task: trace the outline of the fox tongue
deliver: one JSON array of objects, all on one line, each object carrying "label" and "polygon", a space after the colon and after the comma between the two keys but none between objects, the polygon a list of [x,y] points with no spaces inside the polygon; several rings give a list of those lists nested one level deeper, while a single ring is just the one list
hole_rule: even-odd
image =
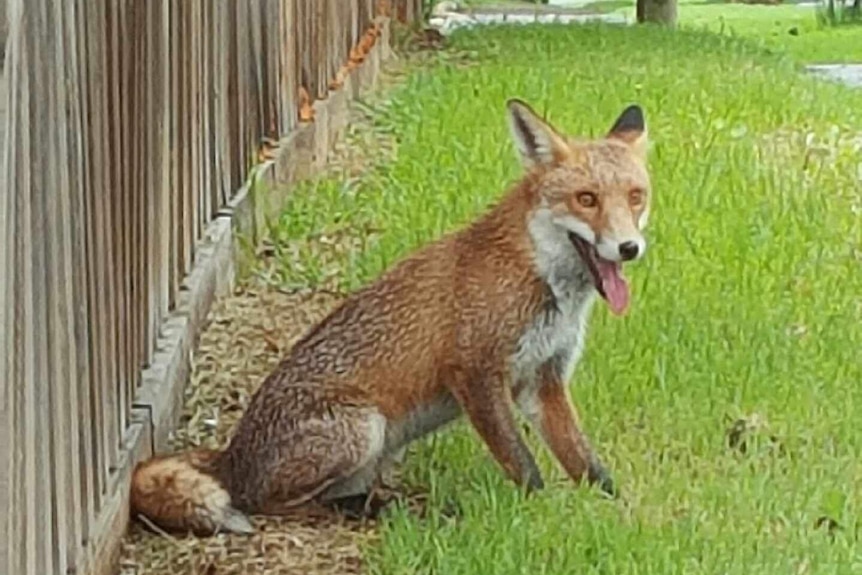
[{"label": "fox tongue", "polygon": [[612,262],[600,258],[596,258],[597,268],[601,279],[603,292],[612,312],[617,315],[622,315],[626,310],[629,304],[630,297],[629,288],[625,278],[622,276],[620,263]]}]

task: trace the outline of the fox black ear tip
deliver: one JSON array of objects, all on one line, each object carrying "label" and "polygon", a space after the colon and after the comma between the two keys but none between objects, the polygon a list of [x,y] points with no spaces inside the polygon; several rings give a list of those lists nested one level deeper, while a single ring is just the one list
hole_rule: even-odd
[{"label": "fox black ear tip", "polygon": [[632,130],[637,131],[644,131],[646,124],[643,110],[639,104],[631,104],[625,108],[616,121],[611,130],[612,133],[619,132],[623,132]]},{"label": "fox black ear tip", "polygon": [[642,119],[644,118],[644,111],[641,105],[634,103],[626,107],[624,111],[623,110],[623,115],[627,115],[633,117],[638,117]]}]

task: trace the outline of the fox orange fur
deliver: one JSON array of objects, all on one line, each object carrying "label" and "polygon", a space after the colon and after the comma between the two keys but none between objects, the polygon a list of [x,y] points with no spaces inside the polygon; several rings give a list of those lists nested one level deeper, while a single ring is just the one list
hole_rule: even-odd
[{"label": "fox orange fur", "polygon": [[530,491],[544,486],[537,464],[519,432],[513,408],[520,409],[573,480],[597,483],[605,492],[614,493],[614,485],[581,428],[565,387],[583,348],[589,313],[598,293],[616,314],[625,312],[630,296],[621,263],[642,257],[651,192],[646,163],[646,127],[640,107],[626,107],[604,138],[583,141],[564,136],[536,115],[526,103],[513,99],[507,103],[510,130],[526,174],[488,211],[471,224],[420,249],[353,294],[308,332],[261,385],[225,451],[200,451],[154,458],[136,467],[131,488],[132,509],[163,528],[204,534],[219,531],[252,532],[247,514],[276,514],[309,500],[338,501],[366,494],[383,467],[399,457],[408,443],[434,431],[464,413],[510,480]]}]

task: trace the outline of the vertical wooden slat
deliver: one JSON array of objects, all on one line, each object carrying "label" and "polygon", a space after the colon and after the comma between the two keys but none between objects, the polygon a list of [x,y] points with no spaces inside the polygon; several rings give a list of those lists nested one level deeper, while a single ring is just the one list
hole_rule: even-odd
[{"label": "vertical wooden slat", "polygon": [[165,185],[164,181],[163,142],[165,129],[163,108],[165,87],[162,62],[163,54],[162,48],[164,24],[163,17],[164,1],[147,1],[146,5],[147,15],[146,40],[146,67],[144,73],[149,85],[147,101],[147,160],[146,164],[147,180],[145,201],[148,221],[146,241],[149,248],[148,265],[150,271],[148,287],[149,305],[148,323],[149,327],[148,358],[154,352],[160,323],[167,308],[167,296],[164,291],[167,285],[166,260],[164,252],[167,248],[162,234],[163,228],[167,228],[163,213]]},{"label": "vertical wooden slat", "polygon": [[190,30],[189,39],[191,43],[191,50],[190,74],[192,90],[189,102],[190,134],[189,142],[190,154],[189,158],[191,174],[189,196],[189,240],[191,249],[189,263],[190,268],[194,257],[194,247],[202,231],[202,223],[200,211],[201,204],[200,199],[202,192],[202,150],[201,141],[202,131],[201,126],[202,98],[208,96],[203,89],[201,73],[201,53],[202,33],[200,16],[201,0],[195,0],[190,3]]},{"label": "vertical wooden slat", "polygon": [[211,220],[215,211],[211,202],[214,185],[214,165],[212,131],[212,104],[214,99],[212,77],[212,49],[213,35],[211,10],[209,4],[202,1],[199,5],[200,37],[200,58],[199,58],[201,86],[199,93],[200,111],[200,121],[198,138],[201,148],[200,170],[201,174],[201,185],[198,191],[200,225],[203,226]]},{"label": "vertical wooden slat", "polygon": [[77,172],[78,189],[74,195],[70,206],[74,240],[73,261],[72,265],[75,309],[74,333],[70,336],[74,341],[77,352],[76,356],[77,394],[76,411],[69,413],[79,429],[72,432],[77,436],[78,448],[72,465],[77,467],[80,483],[80,506],[75,515],[80,522],[77,544],[82,544],[87,541],[94,519],[96,498],[94,491],[96,485],[98,454],[93,448],[93,420],[91,406],[91,391],[94,381],[91,377],[95,374],[90,365],[92,345],[90,323],[90,308],[88,304],[88,264],[90,231],[88,227],[85,198],[92,181],[87,144],[92,135],[89,129],[91,85],[88,80],[87,40],[85,24],[88,13],[86,6],[78,6],[72,26],[74,37],[76,70],[75,75],[79,80],[75,104],[70,110],[73,119],[69,132],[70,147],[78,150],[79,155],[78,162],[72,164],[73,174]]},{"label": "vertical wooden slat", "polygon": [[188,259],[186,263],[186,274],[191,268],[195,250],[195,243],[198,237],[198,198],[200,182],[200,147],[198,143],[199,132],[198,117],[198,99],[201,90],[199,61],[200,55],[198,48],[200,41],[200,33],[197,16],[200,5],[200,0],[190,0],[186,5],[186,25],[188,26],[186,36],[188,43],[186,48],[188,56],[186,81],[188,88],[185,113],[187,122],[186,161],[188,172],[188,193],[186,197],[186,240],[188,247]]},{"label": "vertical wooden slat", "polygon": [[279,80],[279,115],[280,119],[279,128],[282,135],[290,132],[296,124],[297,116],[296,102],[298,85],[297,80],[300,69],[297,54],[298,31],[295,17],[298,0],[284,0],[281,4],[280,25],[277,38],[280,39],[280,44],[278,68]]},{"label": "vertical wooden slat", "polygon": [[185,1],[181,4],[182,46],[182,71],[184,80],[181,89],[181,98],[179,111],[181,115],[182,125],[180,148],[180,154],[183,178],[182,193],[181,219],[183,264],[181,270],[183,278],[190,271],[194,250],[194,225],[193,221],[194,173],[192,162],[193,146],[193,115],[192,111],[194,79],[191,53],[193,48],[193,36],[191,28],[192,20],[192,7]]},{"label": "vertical wooden slat", "polygon": [[188,5],[184,2],[179,2],[176,14],[177,45],[178,57],[176,63],[179,73],[175,104],[173,110],[177,118],[177,133],[173,153],[176,159],[178,186],[172,191],[176,196],[176,224],[178,232],[177,243],[174,248],[178,253],[177,282],[176,290],[178,290],[187,270],[191,250],[187,240],[188,222],[187,196],[189,192],[188,153],[188,98],[189,88],[188,65],[188,34],[187,19]]},{"label": "vertical wooden slat", "polygon": [[107,59],[108,106],[109,116],[108,120],[110,149],[108,154],[109,170],[108,188],[103,200],[106,204],[105,237],[111,253],[109,258],[108,281],[115,293],[113,312],[115,321],[110,324],[112,338],[117,342],[114,368],[104,386],[105,432],[103,438],[109,473],[116,468],[117,447],[119,443],[119,420],[129,366],[128,293],[125,283],[128,247],[128,228],[125,224],[128,220],[128,188],[126,184],[127,169],[121,169],[125,162],[123,132],[121,128],[127,115],[121,91],[126,83],[123,74],[123,60],[127,51],[121,36],[124,1],[106,3],[105,21],[108,32]]},{"label": "vertical wooden slat", "polygon": [[148,161],[150,155],[147,147],[148,137],[152,130],[148,120],[148,103],[150,98],[149,79],[146,75],[148,12],[146,3],[136,0],[132,4],[131,20],[127,29],[128,36],[135,38],[131,79],[131,90],[135,95],[130,126],[134,126],[132,152],[135,166],[133,215],[135,219],[133,228],[134,266],[132,287],[135,310],[135,352],[126,400],[123,404],[123,425],[120,429],[125,430],[128,424],[131,406],[139,381],[141,369],[148,363],[150,334],[149,329],[149,303],[148,292],[151,269],[148,259],[148,217],[147,196],[150,174]]},{"label": "vertical wooden slat", "polygon": [[231,183],[231,176],[232,168],[230,150],[231,123],[229,114],[230,86],[229,75],[230,65],[228,7],[223,3],[216,3],[212,9],[214,31],[213,36],[219,38],[219,42],[213,44],[213,62],[214,60],[213,76],[215,103],[214,107],[213,138],[216,143],[215,155],[218,178],[218,187],[217,194],[214,198],[214,203],[218,205],[226,203],[232,190]]},{"label": "vertical wooden slat", "polygon": [[[10,46],[9,61],[9,114],[11,121],[9,152],[13,155],[9,173],[14,179],[9,182],[14,199],[10,212],[14,220],[13,229],[8,241],[13,245],[12,289],[12,343],[11,347],[12,367],[11,382],[27,381],[26,365],[31,361],[32,337],[29,333],[32,298],[32,262],[29,219],[29,189],[31,185],[31,174],[28,168],[30,141],[29,121],[30,117],[30,80],[28,72],[31,58],[25,35],[26,30],[22,30],[17,42]],[[10,532],[13,538],[11,545],[17,552],[12,562],[11,573],[24,573],[34,565],[36,552],[28,498],[32,500],[33,474],[29,464],[34,450],[28,428],[27,403],[33,386],[13,385],[12,419],[14,423],[12,444],[14,450],[13,467],[12,522]],[[19,25],[23,22],[21,17],[10,20]],[[19,4],[18,11],[23,13],[24,7]]]},{"label": "vertical wooden slat", "polygon": [[7,548],[9,555],[4,559],[8,573],[23,573],[28,566],[27,531],[25,502],[27,496],[25,466],[26,450],[24,425],[25,385],[15,385],[23,376],[25,324],[24,319],[26,286],[29,262],[26,258],[22,212],[29,186],[29,172],[27,168],[29,141],[28,119],[29,115],[29,79],[28,74],[31,64],[22,23],[24,0],[11,0],[8,6],[10,32],[3,79],[6,91],[7,120],[5,124],[4,169],[1,175],[6,193],[1,196],[5,202],[0,227],[6,231],[1,237],[7,281],[2,282],[5,293],[4,310],[5,319],[0,338],[6,337],[3,352],[5,358],[2,385],[4,389],[4,413],[7,417],[8,445],[8,485],[4,491],[5,498]]},{"label": "vertical wooden slat", "polygon": [[51,123],[53,109],[57,106],[55,90],[51,87],[56,40],[50,32],[52,15],[48,0],[31,0],[27,7],[30,27],[26,38],[27,50],[39,65],[30,67],[29,118],[30,131],[27,167],[31,179],[24,193],[18,212],[22,223],[22,234],[25,288],[29,293],[23,294],[24,307],[23,368],[22,381],[29,382],[25,387],[24,425],[25,435],[25,475],[28,494],[25,504],[27,524],[25,546],[32,570],[38,573],[53,573],[55,557],[52,551],[55,536],[52,497],[52,471],[50,463],[50,433],[46,424],[50,417],[50,396],[48,334],[47,264],[45,239],[46,229],[44,216],[48,208],[48,190],[55,190],[55,170],[49,165],[37,170],[39,152],[52,145]]},{"label": "vertical wooden slat", "polygon": [[264,5],[265,11],[263,16],[262,37],[262,62],[264,94],[263,99],[264,110],[262,115],[264,119],[262,123],[264,136],[275,139],[279,137],[278,98],[279,85],[278,80],[278,68],[280,61],[279,52],[281,43],[279,35],[281,6],[286,3],[281,0],[270,0]]},{"label": "vertical wooden slat", "polygon": [[141,215],[143,219],[141,244],[143,249],[141,263],[144,275],[142,300],[145,311],[143,315],[144,335],[142,342],[143,367],[149,367],[155,345],[155,339],[158,326],[158,293],[159,269],[157,260],[158,246],[155,233],[157,206],[157,187],[158,169],[155,150],[158,128],[154,104],[159,96],[159,80],[154,70],[156,55],[154,50],[155,14],[159,6],[158,2],[144,2],[140,7],[142,23],[140,27],[141,49],[140,75],[146,79],[147,85],[140,114],[143,118],[143,127],[141,136],[142,162],[142,206]]},{"label": "vertical wooden slat", "polygon": [[132,147],[134,105],[136,98],[133,82],[133,71],[134,37],[128,32],[133,0],[117,0],[109,4],[114,6],[113,15],[112,54],[115,58],[115,80],[112,84],[113,92],[113,106],[119,111],[113,126],[114,140],[118,144],[112,161],[115,177],[113,190],[115,208],[112,229],[113,240],[119,247],[114,279],[120,296],[118,300],[120,321],[117,326],[117,337],[122,343],[123,354],[119,376],[113,388],[114,397],[112,402],[113,416],[116,434],[110,438],[111,448],[111,472],[116,468],[116,453],[119,447],[121,434],[125,427],[126,404],[130,403],[128,395],[136,369],[136,349],[137,329],[134,305],[134,247],[135,219],[134,208],[135,161]]},{"label": "vertical wooden slat", "polygon": [[74,55],[74,26],[76,9],[74,4],[54,4],[54,28],[50,32],[58,41],[55,59],[58,72],[54,78],[51,92],[55,95],[51,121],[53,136],[51,156],[68,159],[56,166],[52,189],[56,191],[47,202],[45,215],[48,310],[50,383],[50,417],[44,422],[52,432],[51,466],[53,470],[53,497],[55,516],[53,543],[57,570],[62,573],[74,566],[81,535],[80,509],[81,505],[80,468],[73,462],[80,448],[78,432],[78,372],[76,359],[79,354],[76,344],[74,323],[77,318],[74,287],[73,252],[81,246],[75,225],[73,205],[82,190],[79,185],[77,166],[80,148],[75,138],[68,137],[77,126],[78,78]]},{"label": "vertical wooden slat", "polygon": [[172,78],[170,73],[171,51],[170,15],[172,2],[168,0],[152,0],[152,5],[158,7],[157,31],[155,41],[157,49],[157,59],[154,65],[159,80],[158,89],[159,97],[157,109],[157,144],[159,177],[157,181],[158,192],[156,196],[158,208],[156,216],[156,233],[159,241],[158,252],[160,274],[159,283],[159,317],[166,315],[172,303],[171,292],[171,249],[172,245],[171,206],[172,175],[171,168],[171,87]]},{"label": "vertical wooden slat", "polygon": [[248,130],[250,106],[247,80],[249,76],[249,62],[247,40],[248,36],[247,29],[247,12],[248,0],[237,0],[235,7],[236,26],[235,35],[237,62],[236,78],[237,88],[236,95],[238,111],[238,139],[237,144],[238,152],[236,156],[238,171],[234,184],[239,182],[247,167],[248,151]]},{"label": "vertical wooden slat", "polygon": [[125,275],[125,288],[127,292],[127,315],[130,323],[124,328],[129,335],[129,359],[124,386],[120,390],[119,408],[120,412],[119,429],[121,438],[128,424],[131,403],[137,386],[138,376],[143,363],[144,337],[143,316],[145,310],[140,286],[145,277],[143,266],[143,207],[142,196],[144,172],[143,167],[145,159],[142,152],[141,139],[147,129],[142,116],[146,94],[141,81],[141,56],[143,36],[139,32],[141,28],[139,4],[136,0],[128,0],[124,5],[121,23],[122,34],[125,39],[123,66],[124,90],[122,94],[126,116],[120,129],[123,134],[125,166],[124,171],[126,175],[124,192],[127,197],[127,220],[122,224],[127,230],[127,261]]},{"label": "vertical wooden slat", "polygon": [[313,62],[315,82],[312,94],[314,98],[319,99],[325,98],[325,89],[327,81],[326,72],[328,53],[327,39],[329,31],[328,28],[328,11],[330,0],[318,0],[313,3],[314,7],[314,28],[313,32],[314,38],[314,51]]},{"label": "vertical wooden slat", "polygon": [[88,503],[93,519],[100,508],[107,479],[108,454],[105,439],[107,402],[105,396],[114,372],[114,339],[110,330],[113,320],[113,287],[109,278],[110,245],[106,237],[107,188],[109,180],[108,165],[108,123],[105,49],[107,37],[103,23],[105,18],[103,4],[89,1],[85,5],[86,15],[82,22],[87,48],[85,60],[87,64],[88,112],[84,117],[88,123],[88,186],[84,205],[87,221],[87,301],[90,312],[90,353],[91,377],[89,391],[90,430],[82,436],[82,440],[91,440],[92,461],[82,460],[82,466],[89,469],[92,482],[88,487],[88,493],[92,498]]},{"label": "vertical wooden slat", "polygon": [[181,32],[179,14],[181,3],[168,1],[170,44],[168,50],[170,61],[170,99],[167,105],[170,117],[170,133],[169,152],[171,177],[168,191],[171,206],[170,229],[171,240],[170,247],[170,285],[169,294],[170,302],[169,309],[173,309],[176,304],[176,298],[182,277],[181,232],[182,182],[180,162],[181,125],[180,92],[182,79],[180,66],[182,47],[180,43]]},{"label": "vertical wooden slat", "polygon": [[[250,2],[247,9],[248,19],[248,39],[250,70],[251,74],[247,80],[248,90],[253,93],[252,106],[254,122],[249,128],[252,133],[261,134],[265,133],[264,115],[265,105],[264,101],[265,95],[265,74],[263,58],[263,41],[264,31],[263,12],[266,2]],[[257,139],[250,135],[249,142],[251,147],[249,151],[252,155],[258,143]]]},{"label": "vertical wooden slat", "polygon": [[230,175],[230,190],[235,189],[243,169],[243,149],[242,134],[244,123],[242,115],[244,103],[240,86],[241,76],[244,69],[241,48],[239,41],[239,19],[237,15],[237,3],[229,3],[226,16],[226,29],[227,57],[228,67],[226,71],[228,85],[227,100],[227,109],[229,130],[227,135],[229,139]]},{"label": "vertical wooden slat", "polygon": [[[14,438],[15,422],[13,418],[12,342],[13,318],[11,311],[13,300],[12,282],[0,281],[0,540],[8,543],[0,546],[0,570],[9,573],[14,572],[12,545],[16,543],[17,535],[13,527],[13,506],[15,450]],[[10,172],[14,171],[12,161],[12,147],[6,144],[13,126],[11,119],[6,113],[13,92],[7,91],[7,75],[4,70],[0,75],[0,271],[7,277],[13,277],[14,252],[13,248],[14,226],[12,209],[14,180],[10,178]],[[4,31],[7,30],[6,13],[4,9]],[[14,44],[18,38],[13,37],[9,44]]]}]

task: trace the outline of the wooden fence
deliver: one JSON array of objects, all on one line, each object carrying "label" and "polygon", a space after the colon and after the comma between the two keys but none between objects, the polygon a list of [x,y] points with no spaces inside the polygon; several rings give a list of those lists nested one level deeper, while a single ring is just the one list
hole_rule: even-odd
[{"label": "wooden fence", "polygon": [[[382,6],[375,0],[7,0],[8,30],[1,105],[5,110],[0,197],[0,536],[0,572],[19,575],[83,572],[117,466],[141,372],[150,363],[163,320],[173,311],[205,226],[245,180],[263,138],[279,139],[297,124],[300,89],[314,98],[325,98],[330,82]],[[388,0],[385,7],[409,20],[419,14],[421,0]]]}]

